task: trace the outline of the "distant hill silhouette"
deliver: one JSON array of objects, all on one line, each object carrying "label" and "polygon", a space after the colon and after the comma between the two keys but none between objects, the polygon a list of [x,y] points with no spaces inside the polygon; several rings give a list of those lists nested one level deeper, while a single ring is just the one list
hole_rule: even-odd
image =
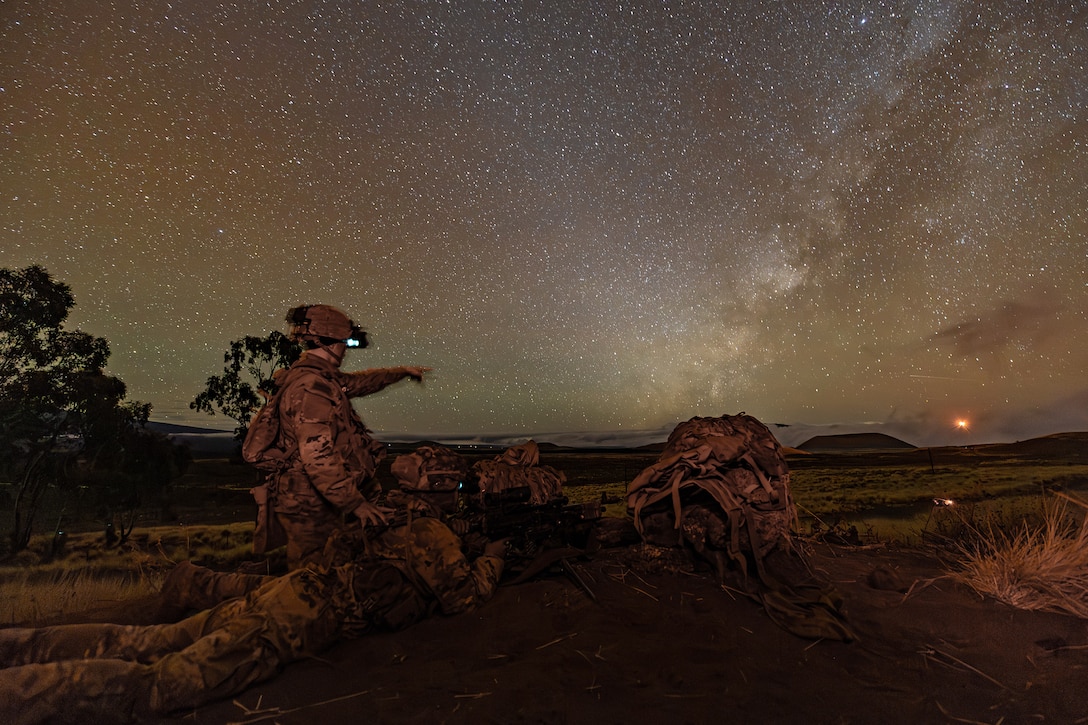
[{"label": "distant hill silhouette", "polygon": [[173,442],[185,445],[193,456],[197,458],[219,458],[231,456],[240,445],[233,438],[233,432],[185,425],[149,421],[146,425],[148,429],[168,436]]},{"label": "distant hill silhouette", "polygon": [[1073,461],[1088,461],[1088,432],[1065,432],[1004,444],[992,444],[972,446],[979,454],[1007,456],[1038,459],[1057,459]]},{"label": "distant hill silhouette", "polygon": [[[966,446],[948,446],[949,449],[975,451],[979,455],[1013,456],[1023,459],[1058,459],[1088,462],[1088,432],[1063,432],[1010,443],[977,444]],[[816,436],[797,446],[783,448],[786,455],[820,453],[848,453],[853,451],[880,450],[888,451],[917,449],[916,445],[882,433],[856,433],[848,434]],[[167,435],[177,442],[187,444],[196,457],[225,457],[233,453],[239,444],[233,440],[233,433],[228,430],[150,421],[147,428]],[[379,437],[389,445],[392,454],[413,450],[421,445],[443,445],[458,450],[481,452],[493,450],[499,453],[512,443],[481,440],[473,443],[404,439],[391,435],[387,438]],[[664,440],[630,447],[591,445],[579,446],[557,445],[546,440],[538,440],[541,451],[546,454],[570,451],[597,450],[630,451],[641,454],[662,452],[667,444]]]},{"label": "distant hill silhouette", "polygon": [[795,448],[807,452],[823,452],[846,451],[862,449],[914,449],[916,446],[885,434],[879,433],[857,433],[851,434],[817,436],[810,439]]},{"label": "distant hill silhouette", "polygon": [[181,434],[206,435],[212,435],[233,432],[230,430],[219,429],[154,421],[148,421],[145,428],[168,435]]}]

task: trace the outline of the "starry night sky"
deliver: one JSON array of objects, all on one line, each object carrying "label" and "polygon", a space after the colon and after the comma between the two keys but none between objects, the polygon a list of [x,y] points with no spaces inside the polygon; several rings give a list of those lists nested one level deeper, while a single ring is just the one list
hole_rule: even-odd
[{"label": "starry night sky", "polygon": [[73,288],[77,305],[67,324],[111,341],[110,372],[125,380],[131,398],[154,404],[153,420],[231,428],[231,420],[188,411],[232,340],[282,329],[289,306],[322,302],[340,306],[369,331],[371,348],[349,353],[344,369],[403,364],[431,365],[436,371],[424,386],[402,383],[358,403],[361,414],[380,434],[536,434],[662,431],[689,417],[746,411],[779,428],[784,444],[818,431],[882,430],[919,445],[1002,441],[1088,426],[1088,3],[1039,1],[535,2],[220,2],[132,0],[4,0],[0,10],[0,267],[40,264]]}]

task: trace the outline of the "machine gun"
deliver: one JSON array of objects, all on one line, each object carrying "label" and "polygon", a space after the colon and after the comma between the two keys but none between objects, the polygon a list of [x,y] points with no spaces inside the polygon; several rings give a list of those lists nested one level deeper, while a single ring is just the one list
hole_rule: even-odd
[{"label": "machine gun", "polygon": [[[448,515],[449,527],[460,534],[468,554],[479,555],[489,541],[506,540],[504,582],[517,584],[530,579],[556,566],[592,598],[596,599],[568,560],[594,551],[596,540],[592,535],[596,523],[602,516],[601,501],[573,504],[564,496],[555,497],[545,503],[532,503],[530,487],[513,487],[494,492],[484,492],[472,484],[462,487],[459,512]],[[387,509],[387,521],[380,526],[367,527],[368,536],[374,536],[387,529],[405,525],[410,519],[405,507]],[[453,491],[416,491],[412,494],[449,496]],[[415,512],[414,516],[427,516],[427,512]]]},{"label": "machine gun", "polygon": [[585,553],[592,542],[591,534],[595,523],[601,516],[600,501],[572,504],[564,495],[542,504],[530,503],[531,490],[527,487],[517,487],[495,492],[482,492],[472,497],[469,507],[461,514],[475,530],[488,540],[507,539],[506,571],[509,583],[521,583],[554,566],[559,566],[570,579],[591,597],[596,598],[570,564],[569,559]]},{"label": "machine gun", "polygon": [[567,497],[561,496],[542,504],[530,503],[530,488],[507,488],[499,492],[480,494],[465,515],[474,528],[490,540],[508,539],[508,550],[514,557],[533,558],[544,548],[585,548],[593,523],[601,517],[601,507],[598,501],[571,505]]}]

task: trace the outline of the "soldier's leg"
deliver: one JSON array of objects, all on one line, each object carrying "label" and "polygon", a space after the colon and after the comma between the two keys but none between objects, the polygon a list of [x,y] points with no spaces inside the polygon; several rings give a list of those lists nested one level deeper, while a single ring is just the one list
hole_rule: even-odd
[{"label": "soldier's leg", "polygon": [[271,678],[285,665],[306,655],[319,653],[338,638],[341,628],[334,605],[336,574],[304,570],[274,579],[246,597],[226,603],[244,602],[246,606],[227,617],[211,617],[207,623],[215,629],[183,650],[166,656],[153,665],[154,682],[151,706],[157,712],[177,712],[239,693],[254,684]]},{"label": "soldier's leg", "polygon": [[288,571],[298,570],[302,552],[300,546],[300,535],[298,531],[298,525],[299,517],[278,512],[277,511],[276,516],[285,532],[287,540],[286,547],[286,562]]},{"label": "soldier's leg", "polygon": [[228,601],[214,609],[205,611],[176,623],[145,626],[98,623],[63,625],[41,628],[16,628],[0,630],[0,665],[7,667],[92,658],[106,658],[147,663],[153,662],[167,653],[183,649],[244,607],[244,600],[239,599]]},{"label": "soldier's leg", "polygon": [[206,626],[216,628],[150,664],[106,657],[31,664],[0,670],[0,722],[7,724],[128,722],[199,705],[240,692],[250,685],[271,677],[285,661],[275,646],[265,635],[270,630],[268,613],[259,611],[237,611],[221,617],[201,616],[190,634],[199,632]]},{"label": "soldier's leg", "polygon": [[245,595],[273,577],[232,572],[219,572],[184,561],[175,566],[165,578],[161,591],[161,596],[166,604],[182,609],[206,609],[212,607],[225,600]]},{"label": "soldier's leg", "polygon": [[99,722],[122,723],[147,719],[150,714],[152,675],[150,666],[116,660],[70,660],[65,662],[29,665],[0,670],[0,722],[12,725],[30,725],[66,723],[95,723]]},{"label": "soldier's leg", "polygon": [[[144,718],[149,711],[162,714],[195,707],[239,692],[274,675],[280,667],[308,653],[320,652],[338,637],[340,625],[334,604],[338,579],[335,572],[302,571],[275,579],[244,598],[235,598],[177,624],[138,628],[147,639],[171,639],[174,648],[149,665],[115,659],[83,659],[0,669],[0,716],[0,722],[126,722],[134,717]],[[104,656],[117,656],[117,646],[105,649]],[[84,637],[94,631],[88,628],[80,632]]]},{"label": "soldier's leg", "polygon": [[150,627],[98,623],[65,625],[41,628],[19,628],[0,630],[0,661],[6,668],[35,663],[42,663],[84,659],[105,656],[109,652],[124,651],[133,656],[125,658],[135,660],[151,657],[163,651],[156,646],[159,637],[147,637],[147,630],[161,629],[158,625]]},{"label": "soldier's leg", "polygon": [[184,650],[168,654],[152,666],[154,683],[151,692],[149,705],[152,710],[163,714],[193,708],[241,692],[251,685],[268,679],[287,663],[264,637],[270,626],[267,613],[248,612],[198,640]]}]

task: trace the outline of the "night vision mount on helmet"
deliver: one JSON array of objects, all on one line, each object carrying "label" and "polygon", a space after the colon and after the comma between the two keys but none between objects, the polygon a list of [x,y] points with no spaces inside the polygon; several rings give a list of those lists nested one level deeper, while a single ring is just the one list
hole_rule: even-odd
[{"label": "night vision mount on helmet", "polygon": [[368,344],[366,332],[340,310],[330,305],[319,304],[298,306],[289,310],[286,319],[290,326],[289,337],[296,341],[308,339],[342,341],[349,347],[365,348]]}]

